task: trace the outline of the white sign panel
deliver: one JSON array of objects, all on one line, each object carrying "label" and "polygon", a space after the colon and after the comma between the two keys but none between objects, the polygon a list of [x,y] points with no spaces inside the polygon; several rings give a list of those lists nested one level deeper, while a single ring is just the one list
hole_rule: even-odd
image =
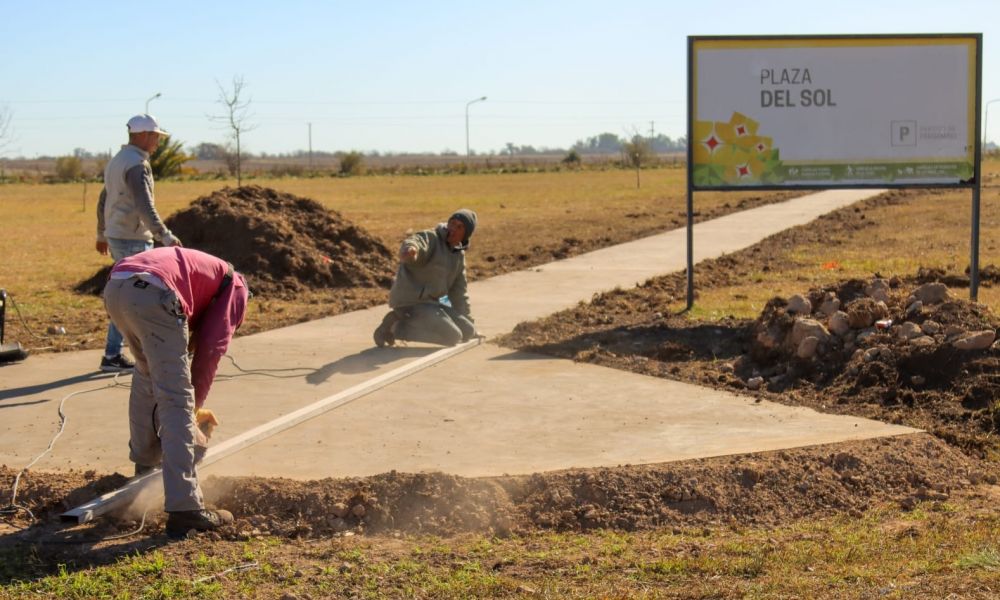
[{"label": "white sign panel", "polygon": [[759,38],[691,38],[691,112],[692,186],[713,189],[750,186],[814,186],[962,184],[973,178],[976,140],[975,117],[980,36]]}]

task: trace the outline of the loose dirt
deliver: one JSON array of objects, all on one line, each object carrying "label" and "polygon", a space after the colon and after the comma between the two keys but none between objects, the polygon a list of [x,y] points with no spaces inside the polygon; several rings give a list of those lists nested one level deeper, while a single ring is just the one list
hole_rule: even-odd
[{"label": "loose dirt", "polygon": [[[254,185],[235,188],[225,188],[193,201],[190,206],[171,215],[164,223],[188,247],[204,251],[229,261],[246,276],[252,291],[271,297],[285,297],[302,291],[337,288],[385,288],[391,285],[394,269],[394,253],[378,239],[337,212],[329,210],[313,200]],[[77,291],[100,294],[109,271],[109,266],[78,285]]]},{"label": "loose dirt", "polygon": [[[266,535],[290,538],[324,538],[348,532],[448,535],[473,532],[504,536],[537,530],[580,531],[602,528],[633,530],[667,526],[775,524],[799,517],[831,515],[840,512],[855,514],[887,502],[910,508],[923,500],[945,501],[954,490],[997,481],[994,473],[933,436],[918,434],[899,437],[729,457],[722,457],[665,464],[570,470],[530,475],[472,479],[439,473],[412,474],[392,472],[370,477],[302,482],[282,479],[210,477],[203,482],[207,500],[236,514],[236,522],[217,533],[221,539],[243,539]],[[30,473],[22,479],[16,503],[29,509],[45,525],[22,532],[20,542],[40,541],[56,535],[69,535],[55,524],[59,513],[85,500],[123,485],[124,476],[74,472]],[[136,529],[141,515],[134,512],[73,529],[71,536],[91,541]],[[146,534],[162,534],[163,513],[152,509],[145,525]],[[24,510],[5,520],[17,528],[33,523]],[[3,466],[0,479],[10,481],[16,473]]]}]

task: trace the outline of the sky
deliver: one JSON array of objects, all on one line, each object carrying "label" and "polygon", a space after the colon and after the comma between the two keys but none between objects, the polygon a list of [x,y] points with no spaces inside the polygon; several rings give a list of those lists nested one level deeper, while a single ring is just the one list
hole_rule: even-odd
[{"label": "sky", "polygon": [[[201,143],[226,143],[228,130],[212,118],[224,115],[219,86],[231,91],[233,78],[242,77],[249,106],[242,146],[249,152],[274,154],[308,150],[323,151],[466,152],[466,144],[477,153],[500,151],[508,145],[561,148],[606,131],[624,137],[637,133],[682,137],[686,134],[687,37],[691,35],[749,35],[983,33],[983,104],[1000,97],[1000,6],[996,0],[837,0],[677,1],[673,0],[565,1],[389,1],[227,0],[161,3],[0,0],[0,109],[10,114],[10,131],[0,157],[62,156],[81,148],[91,152],[110,152],[126,141],[125,122],[147,108],[173,136],[189,148]],[[1000,104],[991,107],[987,140],[1000,139]]]}]

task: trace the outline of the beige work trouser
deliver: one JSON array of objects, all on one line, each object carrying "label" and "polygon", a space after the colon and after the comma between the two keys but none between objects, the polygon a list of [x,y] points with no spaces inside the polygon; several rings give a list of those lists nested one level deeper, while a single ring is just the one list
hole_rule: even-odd
[{"label": "beige work trouser", "polygon": [[188,326],[180,303],[173,290],[164,290],[132,276],[128,279],[110,280],[104,290],[105,306],[112,320],[127,340],[136,363],[132,378],[129,402],[130,459],[138,465],[151,466],[162,465],[166,512],[196,510],[205,507],[195,465],[204,453],[204,447],[196,447],[198,435],[194,417],[195,400],[187,354]]}]

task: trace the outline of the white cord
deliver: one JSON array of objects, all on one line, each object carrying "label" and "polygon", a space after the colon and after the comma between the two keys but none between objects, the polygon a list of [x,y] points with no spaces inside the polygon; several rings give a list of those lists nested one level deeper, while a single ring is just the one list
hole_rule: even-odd
[{"label": "white cord", "polygon": [[17,474],[14,480],[10,503],[7,507],[0,509],[0,514],[13,514],[19,511],[27,512],[33,521],[37,519],[27,507],[16,504],[16,500],[19,483],[22,475],[53,449],[55,443],[65,430],[67,419],[63,409],[67,400],[74,396],[116,387],[130,387],[117,379],[122,373],[116,373],[113,380],[110,384],[95,388],[70,393],[61,400],[58,407],[58,414],[60,418],[59,428],[44,451],[37,456]]}]

